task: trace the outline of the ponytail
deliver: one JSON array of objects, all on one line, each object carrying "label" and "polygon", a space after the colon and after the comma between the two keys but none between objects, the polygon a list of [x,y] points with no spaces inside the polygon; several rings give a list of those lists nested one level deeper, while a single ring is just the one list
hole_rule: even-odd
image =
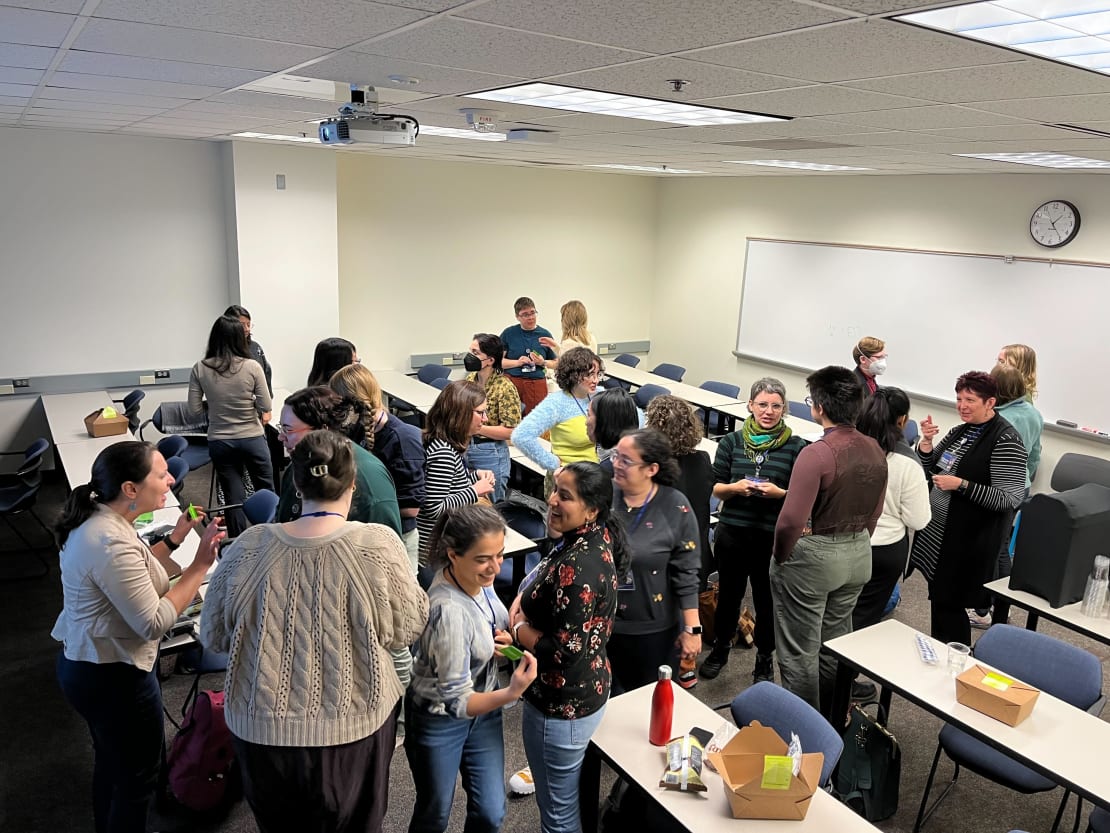
[{"label": "ponytail", "polygon": [[54,537],[59,550],[63,548],[71,531],[78,527],[94,514],[97,508],[98,501],[90,484],[82,484],[70,492],[60,513],[53,526]]},{"label": "ponytail", "polygon": [[52,527],[59,550],[64,546],[71,532],[80,526],[95,513],[99,504],[111,503],[117,499],[125,482],[139,483],[147,477],[152,467],[153,446],[148,443],[137,441],[125,441],[108,446],[99,453],[92,466],[92,476],[88,484],[78,486],[68,495],[62,511]]}]

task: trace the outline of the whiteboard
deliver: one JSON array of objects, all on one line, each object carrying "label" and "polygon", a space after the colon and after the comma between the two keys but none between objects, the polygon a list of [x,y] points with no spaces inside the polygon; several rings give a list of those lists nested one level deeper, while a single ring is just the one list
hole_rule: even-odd
[{"label": "whiteboard", "polygon": [[885,340],[890,359],[880,383],[901,387],[909,393],[954,403],[955,378],[969,370],[990,371],[1003,344],[1024,343],[1034,348],[1038,356],[1038,407],[1048,423],[1060,418],[1110,431],[1110,266],[943,253],[748,239],[737,340],[737,354],[812,370],[832,363],[853,367],[851,351],[860,338],[871,335]]}]

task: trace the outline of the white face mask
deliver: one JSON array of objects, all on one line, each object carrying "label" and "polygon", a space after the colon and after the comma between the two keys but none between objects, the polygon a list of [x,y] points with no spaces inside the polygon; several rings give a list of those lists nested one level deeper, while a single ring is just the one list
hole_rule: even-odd
[{"label": "white face mask", "polygon": [[868,369],[872,376],[878,376],[883,374],[887,367],[887,361],[885,357],[884,358],[871,360]]}]

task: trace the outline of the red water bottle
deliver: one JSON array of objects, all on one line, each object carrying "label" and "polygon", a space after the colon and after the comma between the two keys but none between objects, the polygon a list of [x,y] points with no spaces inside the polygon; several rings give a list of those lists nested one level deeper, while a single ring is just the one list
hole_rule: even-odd
[{"label": "red water bottle", "polygon": [[658,681],[653,692],[649,732],[649,742],[657,746],[665,746],[670,739],[671,735],[674,701],[674,695],[671,682],[672,670],[668,665],[661,665],[658,671]]}]

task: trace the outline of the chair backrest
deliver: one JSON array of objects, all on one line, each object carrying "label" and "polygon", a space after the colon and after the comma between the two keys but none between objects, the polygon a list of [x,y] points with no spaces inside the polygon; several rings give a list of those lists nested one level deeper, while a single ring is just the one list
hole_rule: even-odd
[{"label": "chair backrest", "polygon": [[36,466],[41,464],[42,458],[46,451],[50,448],[50,444],[48,440],[40,437],[24,450],[24,458],[18,471],[22,471],[32,465]]},{"label": "chair backrest", "polygon": [[803,401],[789,400],[787,409],[789,414],[804,419],[811,419],[811,408]]},{"label": "chair backrest", "polygon": [[675,364],[667,363],[659,363],[651,372],[656,375],[678,382],[681,382],[686,370],[685,368]]},{"label": "chair backrest", "polygon": [[623,353],[617,355],[614,359],[615,362],[623,364],[630,367],[636,367],[640,362],[640,358],[631,354]]},{"label": "chair backrest", "polygon": [[139,403],[146,397],[146,392],[141,389],[135,389],[121,400],[125,410],[129,414],[138,411]]},{"label": "chair backrest", "polygon": [[169,401],[161,403],[149,421],[160,433],[169,434],[196,435],[207,438],[208,422],[207,413],[197,416],[190,413],[187,402],[181,401]]},{"label": "chair backrest", "polygon": [[762,681],[744,690],[733,699],[731,709],[734,722],[741,727],[746,726],[754,720],[773,729],[789,744],[791,732],[798,735],[804,752],[822,752],[824,756],[821,777],[821,785],[827,784],[843,751],[843,742],[841,737],[821,714],[798,696],[771,682]]},{"label": "chair backrest", "polygon": [[443,376],[431,380],[429,384],[434,387],[442,391],[444,389],[449,385],[451,380],[447,376]]},{"label": "chair backrest", "polygon": [[426,384],[431,384],[434,379],[449,377],[450,372],[450,368],[444,366],[429,363],[424,365],[418,370],[417,375],[418,380]]},{"label": "chair backrest", "polygon": [[907,419],[903,429],[903,434],[906,441],[912,445],[916,442],[920,435],[919,429],[917,423],[912,419]]},{"label": "chair backrest", "polygon": [[251,525],[273,522],[279,501],[278,494],[268,489],[260,489],[245,500],[243,504],[243,511]]},{"label": "chair backrest", "polygon": [[175,482],[171,489],[175,496],[180,497],[187,476],[190,470],[188,462],[183,458],[179,456],[172,456],[166,459],[168,469]]},{"label": "chair backrest", "polygon": [[1070,452],[1062,455],[1053,470],[1050,486],[1056,492],[1071,490],[1085,484],[1092,483],[1110,487],[1110,461],[1101,458]]},{"label": "chair backrest", "polygon": [[670,390],[659,385],[651,384],[647,384],[638,388],[633,396],[638,407],[645,409],[652,399],[657,396],[670,393]]},{"label": "chair backrest", "polygon": [[188,446],[188,441],[185,437],[178,435],[172,435],[164,438],[157,443],[156,448],[168,462],[170,459],[181,456]]},{"label": "chair backrest", "polygon": [[1090,652],[1042,633],[1015,626],[998,624],[991,627],[977,641],[973,652],[975,657],[1078,708],[1087,709],[1100,699],[1102,688],[1102,668],[1099,659]]},{"label": "chair backrest", "polygon": [[699,387],[705,390],[729,397],[738,398],[740,394],[740,390],[739,386],[719,381],[710,380],[702,383]]}]

